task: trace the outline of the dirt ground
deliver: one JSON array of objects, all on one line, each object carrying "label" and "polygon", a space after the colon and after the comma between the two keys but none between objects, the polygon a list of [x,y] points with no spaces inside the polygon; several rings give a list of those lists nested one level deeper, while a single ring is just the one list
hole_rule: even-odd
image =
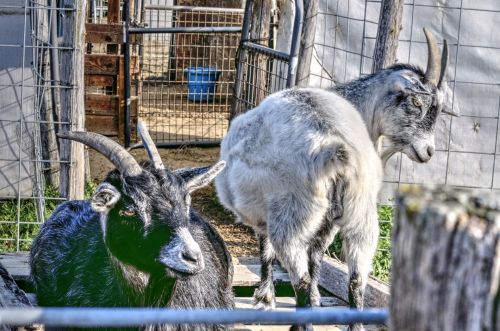
[{"label": "dirt ground", "polygon": [[[258,255],[258,245],[251,229],[243,225],[234,223],[234,216],[220,205],[216,196],[213,184],[192,194],[193,207],[211,223],[215,226],[225,241],[231,254],[238,257],[245,256],[254,256]],[[193,148],[162,149],[158,149],[161,155],[165,165],[172,169],[194,166],[208,165],[217,162],[219,155],[219,148]],[[108,172],[114,168],[111,162],[95,151],[89,150],[90,169],[91,179],[97,182],[102,180]],[[131,150],[131,154],[138,160],[147,160],[147,154],[143,148]]]}]

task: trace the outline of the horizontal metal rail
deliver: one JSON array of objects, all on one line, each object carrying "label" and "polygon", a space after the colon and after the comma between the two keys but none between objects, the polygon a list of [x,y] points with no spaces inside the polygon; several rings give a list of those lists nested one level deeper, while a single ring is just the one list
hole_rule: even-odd
[{"label": "horizontal metal rail", "polygon": [[246,41],[242,43],[242,47],[273,58],[285,61],[289,61],[290,57],[290,55],[284,52],[279,51],[256,43]]},{"label": "horizontal metal rail", "polygon": [[153,10],[175,10],[179,11],[202,12],[209,12],[232,13],[239,13],[243,14],[245,10],[238,8],[234,8],[212,7],[198,7],[186,6],[164,5],[145,5],[143,8]]},{"label": "horizontal metal rail", "polygon": [[[200,141],[194,140],[192,141],[184,141],[158,142],[154,145],[159,148],[168,148],[189,147],[219,147],[222,140],[206,140]],[[132,145],[127,149],[130,150],[140,148],[145,148],[141,142],[136,144]]]},{"label": "horizontal metal rail", "polygon": [[240,27],[180,27],[158,28],[147,28],[129,27],[129,34],[150,34],[169,33],[173,34],[178,33],[240,33],[243,29]]},{"label": "horizontal metal rail", "polygon": [[163,324],[222,324],[229,325],[238,323],[249,324],[305,324],[310,323],[318,325],[340,324],[345,325],[354,323],[373,324],[384,324],[388,317],[388,309],[370,309],[360,310],[345,308],[324,308],[302,309],[283,311],[267,311],[251,309],[219,310],[184,310],[149,308],[6,308],[0,310],[0,325],[17,326],[35,324],[41,324],[53,326],[92,327],[126,327]]}]

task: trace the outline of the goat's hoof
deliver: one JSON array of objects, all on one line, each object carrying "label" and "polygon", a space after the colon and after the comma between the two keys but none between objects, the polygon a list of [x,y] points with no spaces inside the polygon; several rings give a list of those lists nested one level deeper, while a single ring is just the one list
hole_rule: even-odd
[{"label": "goat's hoof", "polygon": [[354,325],[349,325],[348,329],[346,330],[349,331],[365,331],[365,329],[363,325],[361,324],[352,324]]},{"label": "goat's hoof", "polygon": [[260,297],[254,296],[254,307],[257,309],[264,310],[268,310],[275,309],[276,306],[275,297],[270,295],[266,295],[268,296]]},{"label": "goat's hoof", "polygon": [[312,331],[314,330],[312,324],[306,324],[304,325],[293,325],[290,327],[290,331]]}]

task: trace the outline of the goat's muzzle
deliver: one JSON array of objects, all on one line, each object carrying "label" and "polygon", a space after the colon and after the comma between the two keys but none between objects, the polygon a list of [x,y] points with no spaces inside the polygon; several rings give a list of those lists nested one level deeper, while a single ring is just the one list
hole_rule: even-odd
[{"label": "goat's muzzle", "polygon": [[159,257],[159,261],[169,269],[175,275],[180,276],[193,275],[203,270],[205,267],[203,255],[200,247],[196,241],[195,241],[187,228],[183,227],[176,231],[176,235],[170,243],[162,248]]}]

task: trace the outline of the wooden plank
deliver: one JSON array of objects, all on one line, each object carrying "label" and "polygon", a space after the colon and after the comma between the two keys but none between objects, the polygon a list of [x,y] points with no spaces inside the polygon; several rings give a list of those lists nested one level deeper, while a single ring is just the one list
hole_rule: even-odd
[{"label": "wooden plank", "polygon": [[85,94],[85,106],[86,114],[93,114],[110,115],[116,116],[118,104],[118,97],[115,95],[93,94]]},{"label": "wooden plank", "polygon": [[85,24],[86,30],[85,42],[90,43],[116,44],[119,44],[123,42],[123,29],[122,24],[106,24],[89,23]]},{"label": "wooden plank", "polygon": [[[291,297],[276,297],[276,309],[280,310],[295,309],[295,298]],[[334,297],[322,297],[320,301],[321,307],[332,307],[345,306],[345,302]],[[235,304],[236,308],[249,309],[253,309],[253,297],[235,297]]]},{"label": "wooden plank", "polygon": [[[347,286],[347,266],[339,261],[324,255],[319,285],[324,289],[344,301],[348,303]],[[260,266],[258,262],[258,258],[253,257],[241,258],[233,257],[234,269],[233,286],[255,286],[258,282],[260,278]],[[370,276],[365,295],[365,307],[387,307],[389,298],[389,289],[388,285]],[[0,254],[0,262],[3,263],[15,279],[21,279],[26,280],[27,275],[29,275],[29,266],[27,262],[27,253]],[[274,280],[277,282],[290,282],[289,277],[285,270],[278,265],[274,265]],[[98,116],[96,119],[102,120],[105,116]]]},{"label": "wooden plank", "polygon": [[119,69],[118,67],[120,63],[120,56],[111,54],[86,54],[84,64],[85,75],[91,74],[98,75],[117,75]]},{"label": "wooden plank", "polygon": [[120,0],[108,0],[108,13],[107,17],[108,23],[118,23],[120,19]]},{"label": "wooden plank", "polygon": [[108,136],[116,136],[118,133],[117,129],[118,121],[116,116],[92,115],[86,115],[86,131],[92,132],[96,132]]},{"label": "wooden plank", "polygon": [[[326,290],[336,296],[348,302],[348,293],[347,289],[348,269],[347,265],[338,260],[329,257],[325,255],[322,263],[320,275],[319,285]],[[389,286],[385,283],[373,277],[369,277],[368,283],[365,292],[364,303],[365,307],[387,307],[389,304]]]},{"label": "wooden plank", "polygon": [[84,77],[85,86],[88,87],[109,87],[107,86],[113,87],[116,82],[116,76],[102,75],[89,74],[85,73],[85,79]]}]

